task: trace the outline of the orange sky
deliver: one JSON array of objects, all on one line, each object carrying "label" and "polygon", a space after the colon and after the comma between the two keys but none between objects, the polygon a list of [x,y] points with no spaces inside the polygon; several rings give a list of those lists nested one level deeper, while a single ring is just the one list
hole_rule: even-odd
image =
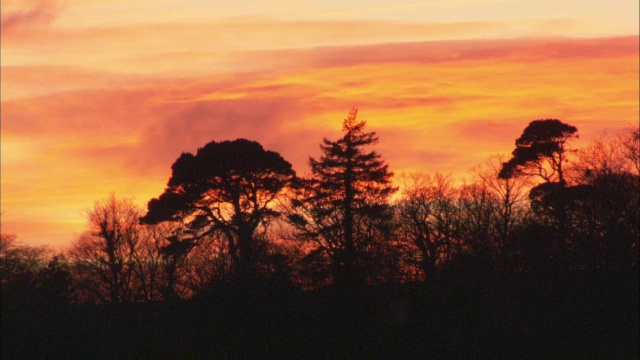
[{"label": "orange sky", "polygon": [[251,1],[243,6],[214,6],[205,1],[2,0],[1,206],[2,233],[14,233],[26,243],[65,246],[84,229],[83,211],[113,192],[119,197],[134,197],[141,206],[161,193],[170,174],[170,166],[182,151],[193,151],[210,141],[243,137],[260,141],[266,148],[280,152],[302,176],[307,170],[306,158],[318,155],[321,138],[336,138],[350,108],[355,107],[381,139],[378,148],[396,173],[413,170],[451,172],[459,179],[491,154],[511,152],[514,141],[531,120],[554,117],[578,127],[583,143],[608,131],[638,124],[639,92],[637,1],[590,2],[588,6],[576,1],[525,1],[471,0],[410,2],[373,0],[346,5],[328,0],[321,10],[308,1]]}]

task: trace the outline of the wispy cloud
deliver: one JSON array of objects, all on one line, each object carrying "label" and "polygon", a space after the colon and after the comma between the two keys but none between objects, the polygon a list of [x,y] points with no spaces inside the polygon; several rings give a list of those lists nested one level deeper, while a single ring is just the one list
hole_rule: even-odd
[{"label": "wispy cloud", "polygon": [[[584,34],[586,30],[594,28],[594,24],[574,19],[507,20],[483,21],[433,22],[385,20],[313,20],[301,21],[254,17],[229,18],[204,21],[151,23],[133,23],[104,26],[86,26],[82,27],[62,26],[51,28],[44,32],[3,33],[2,37],[6,43],[23,48],[27,46],[36,48],[45,44],[51,49],[61,49],[51,60],[62,58],[69,60],[69,55],[85,56],[85,60],[99,56],[103,59],[114,53],[120,54],[117,58],[142,58],[146,55],[164,53],[183,56],[205,52],[216,55],[226,54],[230,52],[285,49],[306,49],[324,46],[368,45],[386,43],[435,40],[517,38],[528,36],[550,36]],[[56,7],[52,5],[37,5],[33,9],[12,11],[7,17],[28,19],[53,19]],[[85,49],[86,44],[92,44],[92,57],[76,52],[79,46]],[[44,0],[42,4],[54,4]]]},{"label": "wispy cloud", "polygon": [[15,8],[3,9],[3,10],[0,22],[3,34],[11,33],[15,28],[32,26],[37,25],[45,25],[50,23],[58,16],[59,6],[55,0],[37,0],[31,4],[27,3],[27,7],[14,9]]},{"label": "wispy cloud", "polygon": [[[170,173],[170,165],[184,151],[194,151],[209,141],[244,137],[261,142],[267,148],[280,152],[301,173],[307,172],[307,156],[318,156],[318,145],[323,137],[334,138],[340,135],[340,122],[352,106],[361,108],[360,116],[381,136],[378,148],[396,172],[416,170],[451,172],[458,178],[493,152],[511,152],[514,140],[530,120],[553,116],[577,126],[584,137],[596,136],[600,130],[638,122],[638,37],[597,39],[573,39],[411,42],[407,43],[233,52],[227,55],[242,70],[228,75],[212,69],[195,74],[167,72],[156,76],[112,72],[100,67],[22,65],[3,68],[3,88],[12,84],[22,86],[20,95],[2,99],[2,185],[3,227],[19,234],[32,225],[23,214],[63,213],[68,224],[81,223],[80,211],[113,191],[119,196],[135,196],[141,204],[162,191]],[[182,68],[191,65],[190,56],[179,56],[168,61],[171,67]]]}]

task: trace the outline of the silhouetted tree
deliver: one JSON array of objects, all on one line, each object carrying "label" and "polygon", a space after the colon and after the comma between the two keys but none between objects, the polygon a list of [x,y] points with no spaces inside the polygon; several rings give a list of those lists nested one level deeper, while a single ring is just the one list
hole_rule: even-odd
[{"label": "silhouetted tree", "polygon": [[35,247],[18,244],[16,235],[12,234],[2,234],[0,240],[0,273],[3,290],[7,291],[11,284],[31,286],[37,273],[47,265],[48,249],[44,247]]},{"label": "silhouetted tree", "polygon": [[463,184],[458,189],[458,205],[460,213],[460,220],[459,224],[460,240],[468,252],[475,256],[480,256],[488,258],[492,258],[497,251],[500,245],[497,241],[500,238],[496,219],[498,214],[499,202],[492,192],[480,183]]},{"label": "silhouetted tree", "polygon": [[52,356],[52,348],[62,343],[61,339],[68,335],[69,327],[64,323],[68,315],[71,286],[70,274],[67,263],[61,254],[56,254],[46,246],[32,246],[19,243],[14,235],[2,234],[0,241],[0,318],[0,350],[3,358],[40,358]]},{"label": "silhouetted tree", "polygon": [[[137,298],[141,300],[148,300],[171,299],[179,296],[176,290],[177,282],[177,274],[181,264],[168,260],[164,250],[171,244],[169,240],[174,234],[175,229],[167,224],[159,224],[150,226],[141,226],[139,230],[143,233],[133,255],[134,278],[137,284]],[[168,263],[172,264],[170,267]]]},{"label": "silhouetted tree", "polygon": [[183,153],[172,166],[172,175],[163,194],[148,203],[148,213],[140,220],[148,224],[156,224],[165,221],[179,221],[184,223],[188,231],[189,240],[184,239],[180,241],[197,241],[207,236],[220,235],[226,239],[227,250],[231,260],[235,275],[248,279],[255,276],[256,264],[256,238],[268,228],[269,220],[280,215],[272,206],[296,177],[290,163],[285,160],[276,152],[265,150],[259,143],[243,139],[233,141],[211,142],[199,149],[196,154]]},{"label": "silhouetted tree", "polygon": [[174,235],[166,238],[168,244],[161,248],[161,251],[166,282],[164,289],[165,299],[172,299],[177,297],[176,287],[179,280],[179,270],[183,267],[189,253],[195,245],[194,242],[187,240],[181,240],[178,235]]},{"label": "silhouetted tree", "polygon": [[511,241],[511,236],[516,228],[520,226],[529,213],[528,199],[527,197],[531,184],[528,177],[515,176],[509,177],[499,177],[503,162],[503,157],[499,155],[493,156],[473,171],[478,183],[489,193],[498,200],[495,208],[496,214],[495,218],[496,226],[499,236],[498,242],[501,249],[509,246]]},{"label": "silhouetted tree", "polygon": [[2,234],[0,240],[0,280],[3,310],[3,314],[6,306],[10,306],[17,305],[21,302],[32,302],[41,300],[48,301],[56,301],[54,298],[46,299],[46,295],[59,296],[53,293],[44,294],[39,289],[43,284],[42,272],[46,270],[48,265],[52,260],[51,252],[48,248],[43,246],[37,247],[20,244],[17,240],[16,236],[12,234]]},{"label": "silhouetted tree", "polygon": [[577,161],[573,163],[571,169],[572,173],[572,177],[577,183],[582,184],[587,183],[595,176],[617,173],[622,173],[639,174],[638,165],[639,151],[640,141],[638,133],[640,130],[627,129],[612,135],[604,136],[595,140],[588,146],[577,151]]},{"label": "silhouetted tree", "polygon": [[414,261],[422,272],[425,280],[432,281],[436,278],[438,268],[460,250],[462,245],[459,241],[461,213],[457,201],[458,192],[454,185],[451,177],[438,173],[434,177],[423,174],[414,174],[404,183],[402,196],[396,203],[397,236],[409,249],[409,256],[417,256]]},{"label": "silhouetted tree", "polygon": [[573,168],[576,185],[568,188],[569,220],[575,245],[576,259],[576,267],[592,269],[610,269],[627,270],[637,268],[638,258],[638,239],[640,235],[640,207],[638,203],[640,196],[640,181],[635,162],[637,158],[632,156],[634,139],[637,135],[630,131],[624,133],[595,140],[591,145],[579,151],[578,160]]},{"label": "silhouetted tree", "polygon": [[531,206],[538,219],[556,228],[556,234],[553,246],[558,256],[558,262],[566,263],[569,249],[569,228],[567,210],[568,203],[567,184],[565,173],[565,164],[570,151],[566,147],[566,142],[570,139],[577,136],[577,128],[555,119],[533,120],[524,130],[522,134],[516,141],[516,149],[512,152],[513,156],[508,162],[504,163],[499,175],[503,179],[521,175],[538,177],[546,181],[531,189],[529,196],[531,200]]},{"label": "silhouetted tree", "polygon": [[569,218],[575,254],[574,266],[581,269],[620,270],[629,271],[638,267],[638,253],[640,233],[640,176],[624,172],[620,173],[596,174],[592,175],[588,184],[574,186],[568,189],[569,205]]},{"label": "silhouetted tree", "polygon": [[68,304],[71,287],[71,278],[68,263],[62,254],[56,254],[45,246],[31,246],[17,243],[15,235],[10,234],[3,234],[0,243],[0,280],[3,309],[2,313],[6,314],[5,310],[16,307],[24,309],[34,307],[44,310],[59,306]]},{"label": "silhouetted tree", "polygon": [[393,173],[389,171],[388,166],[378,153],[367,148],[378,143],[378,136],[373,132],[365,132],[366,121],[357,120],[357,110],[353,108],[343,123],[343,136],[334,142],[325,138],[320,146],[322,153],[320,159],[308,158],[312,173],[303,183],[292,202],[292,212],[287,216],[297,238],[314,245],[308,256],[312,258],[323,258],[329,262],[334,283],[341,285],[352,285],[363,280],[366,259],[376,239],[383,240],[388,233],[391,216],[388,197],[397,190],[391,183]]},{"label": "silhouetted tree", "polygon": [[640,175],[640,127],[636,127],[634,128],[628,128],[619,138],[619,140],[622,145],[625,157],[632,163],[635,169],[635,174]]},{"label": "silhouetted tree", "polygon": [[499,175],[502,178],[509,178],[518,174],[542,177],[547,182],[555,182],[566,185],[564,174],[564,164],[567,160],[567,150],[565,146],[567,141],[576,136],[577,128],[555,119],[533,120],[525,129],[522,134],[515,142],[516,148],[512,153],[513,157],[508,162],[504,163]]},{"label": "silhouetted tree", "polygon": [[[215,234],[198,239],[197,243],[186,256],[178,259],[183,262],[182,270],[176,273],[176,284],[184,291],[193,294],[203,293],[211,289],[211,285],[216,282],[230,280],[233,276],[233,261],[229,252],[226,238],[220,233],[213,233]],[[182,255],[164,253],[164,259],[168,267],[174,261],[173,257]]]},{"label": "silhouetted tree", "polygon": [[85,296],[101,301],[116,303],[129,302],[133,300],[136,294],[135,273],[136,258],[142,235],[139,219],[142,211],[129,199],[118,199],[113,195],[107,199],[96,202],[93,208],[88,213],[88,231],[82,233],[72,245],[69,251],[69,255],[72,260],[76,284],[80,290],[86,291]]},{"label": "silhouetted tree", "polygon": [[49,304],[66,304],[69,302],[72,292],[72,276],[69,262],[63,254],[59,254],[52,257],[48,262],[46,266],[40,270],[38,275],[39,279],[38,290]]}]

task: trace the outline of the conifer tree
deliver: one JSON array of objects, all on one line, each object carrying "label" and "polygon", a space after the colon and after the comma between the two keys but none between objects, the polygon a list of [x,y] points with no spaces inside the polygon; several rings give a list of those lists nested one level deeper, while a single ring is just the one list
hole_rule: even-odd
[{"label": "conifer tree", "polygon": [[363,278],[363,269],[374,264],[365,264],[375,245],[388,231],[387,227],[391,216],[388,200],[389,196],[398,189],[391,184],[393,174],[386,163],[376,151],[368,149],[379,141],[375,132],[365,132],[366,122],[357,119],[357,109],[352,109],[343,123],[343,136],[334,142],[325,138],[320,145],[322,154],[319,159],[309,158],[311,176],[303,181],[292,202],[291,212],[288,218],[297,238],[315,245],[308,258],[322,258],[329,263],[331,278],[335,284],[351,285]]}]

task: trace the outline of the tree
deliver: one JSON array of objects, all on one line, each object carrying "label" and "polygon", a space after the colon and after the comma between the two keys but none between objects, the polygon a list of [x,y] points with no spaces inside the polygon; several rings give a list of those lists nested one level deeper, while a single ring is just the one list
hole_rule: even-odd
[{"label": "tree", "polygon": [[416,254],[418,258],[408,263],[417,263],[425,281],[433,281],[436,277],[440,265],[451,258],[453,254],[460,250],[459,235],[459,225],[461,214],[456,202],[458,191],[453,185],[451,177],[439,173],[434,176],[415,174],[404,184],[402,196],[396,203],[396,211],[399,239],[409,250],[411,255]]},{"label": "tree", "polygon": [[[582,268],[627,270],[637,268],[638,262],[638,239],[640,235],[640,216],[638,202],[640,195],[640,179],[637,170],[637,141],[637,133],[628,130],[614,136],[604,137],[596,140],[589,146],[578,151],[578,160],[574,167],[576,185],[568,189],[569,217],[576,249],[576,262]],[[636,153],[634,158],[634,145]]]},{"label": "tree", "polygon": [[459,225],[460,241],[469,253],[475,256],[483,256],[486,258],[492,258],[500,244],[496,242],[499,238],[496,219],[499,210],[499,202],[496,196],[487,188],[480,183],[472,183],[470,184],[465,184],[458,188],[458,196],[457,203],[460,213],[460,223]]},{"label": "tree", "polygon": [[638,175],[626,172],[616,173],[594,172],[588,183],[574,186],[568,189],[569,209],[568,213],[571,226],[571,234],[573,241],[573,249],[576,254],[573,263],[579,268],[588,269],[633,271],[637,272],[640,231],[640,179]]},{"label": "tree", "polygon": [[640,174],[640,159],[640,130],[635,129],[626,129],[612,135],[606,135],[593,141],[590,145],[578,151],[578,161],[574,163],[571,169],[576,180],[581,184],[588,183],[590,178],[608,174],[621,173]]},{"label": "tree", "polygon": [[226,238],[227,251],[232,261],[235,275],[247,279],[255,275],[256,246],[255,240],[261,232],[265,232],[271,219],[280,215],[273,209],[273,204],[294,181],[295,174],[290,163],[283,159],[278,153],[265,150],[259,143],[243,139],[233,141],[211,142],[199,149],[196,154],[183,153],[172,166],[172,175],[163,194],[148,203],[148,212],[140,221],[149,224],[156,224],[165,221],[181,221],[187,229],[185,241],[197,243],[200,239],[217,234]]},{"label": "tree", "polygon": [[375,132],[365,132],[366,122],[357,120],[357,109],[352,109],[343,123],[343,136],[335,141],[324,139],[320,146],[322,154],[319,159],[309,158],[311,173],[310,177],[304,180],[294,197],[288,219],[294,230],[294,236],[313,246],[308,257],[323,258],[329,261],[331,269],[330,274],[335,284],[344,285],[352,285],[362,280],[367,255],[374,245],[375,240],[383,238],[385,233],[389,233],[389,224],[392,216],[388,202],[388,197],[398,189],[391,184],[393,173],[389,171],[388,166],[378,153],[367,148],[378,143],[378,138]]},{"label": "tree", "polygon": [[18,244],[16,235],[12,234],[1,234],[0,241],[0,277],[2,286],[5,292],[13,284],[22,286],[26,285],[31,286],[37,273],[46,266],[48,255],[48,249],[44,247],[34,247]]},{"label": "tree", "polygon": [[72,260],[79,288],[88,292],[81,296],[114,303],[132,302],[137,292],[135,281],[135,272],[136,258],[142,235],[139,219],[142,214],[140,209],[129,199],[118,199],[112,194],[109,198],[95,203],[93,208],[87,212],[88,224],[88,230],[80,235],[72,245],[69,254]]},{"label": "tree", "polygon": [[69,265],[69,263],[63,254],[59,254],[53,256],[49,261],[46,267],[40,270],[39,274],[39,290],[44,296],[49,304],[67,304],[70,299],[72,291],[72,277]]},{"label": "tree", "polygon": [[532,207],[538,218],[549,223],[549,225],[555,227],[558,234],[555,245],[561,257],[560,261],[565,261],[567,251],[569,230],[567,220],[567,184],[564,164],[568,161],[567,157],[570,151],[566,147],[566,142],[572,138],[577,137],[577,128],[555,119],[533,120],[524,130],[522,134],[516,141],[516,146],[509,161],[503,164],[499,177],[505,179],[522,175],[542,178],[545,182],[532,188],[529,195]]},{"label": "tree", "polygon": [[[172,299],[178,296],[176,291],[177,273],[181,264],[177,264],[170,260],[166,253],[165,249],[170,246],[170,239],[174,236],[175,230],[171,227],[164,224],[150,226],[141,226],[142,235],[133,255],[133,259],[134,275],[138,290],[137,295],[138,299],[150,301],[162,299]],[[169,262],[173,266],[168,266]]]},{"label": "tree", "polygon": [[504,164],[499,174],[499,178],[509,178],[519,174],[537,176],[548,182],[554,182],[565,184],[563,165],[567,160],[566,142],[576,136],[577,128],[555,119],[533,120],[525,129],[522,134],[515,142],[516,148],[512,153],[512,158]]},{"label": "tree", "polygon": [[512,245],[512,236],[517,227],[523,224],[528,215],[529,211],[527,200],[527,190],[531,185],[530,178],[521,176],[503,177],[499,177],[503,162],[503,156],[499,155],[494,155],[478,167],[473,170],[476,178],[476,183],[492,196],[496,198],[494,222],[498,237],[496,241],[501,252],[505,251],[510,252],[507,248]]},{"label": "tree", "polygon": [[625,156],[633,165],[635,169],[635,174],[640,175],[640,127],[633,127],[628,129],[618,138],[623,147]]},{"label": "tree", "polygon": [[3,315],[9,306],[33,305],[43,307],[67,304],[69,299],[70,285],[70,275],[67,262],[62,254],[55,254],[48,248],[44,246],[36,247],[21,244],[16,241],[16,236],[12,234],[2,234],[0,238],[0,280],[2,299]]}]

